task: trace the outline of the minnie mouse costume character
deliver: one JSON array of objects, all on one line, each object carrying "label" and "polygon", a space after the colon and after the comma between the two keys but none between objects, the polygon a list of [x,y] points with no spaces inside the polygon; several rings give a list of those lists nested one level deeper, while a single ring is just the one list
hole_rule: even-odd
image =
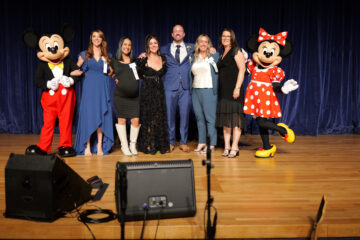
[{"label": "minnie mouse costume character", "polygon": [[245,113],[254,116],[259,127],[263,144],[263,148],[258,149],[255,154],[256,157],[264,158],[273,157],[276,151],[276,147],[273,143],[270,146],[268,130],[275,130],[287,142],[292,144],[295,140],[295,133],[286,124],[282,123],[276,124],[268,120],[268,118],[280,118],[282,115],[278,98],[277,93],[281,93],[286,94],[297,89],[298,85],[296,81],[292,79],[285,82],[281,88],[280,82],[284,79],[285,75],[284,71],[276,65],[281,64],[282,58],[290,55],[293,47],[291,42],[286,39],[288,32],[282,32],[276,35],[269,35],[264,29],[260,28],[259,35],[251,37],[247,42],[247,47],[253,54],[252,59],[248,62],[247,67],[248,71],[251,75],[251,80],[247,88],[245,97],[244,110]]},{"label": "minnie mouse costume character", "polygon": [[38,35],[32,30],[25,31],[23,35],[23,40],[26,46],[33,48],[38,48],[37,56],[41,61],[37,67],[34,79],[34,85],[43,90],[41,98],[41,105],[43,109],[43,116],[44,124],[41,130],[40,141],[35,145],[31,145],[26,149],[25,154],[34,154],[45,155],[51,151],[55,122],[58,117],[59,121],[60,139],[59,141],[58,152],[60,156],[65,157],[75,156],[76,152],[72,147],[72,123],[75,104],[76,99],[75,95],[75,91],[72,86],[79,79],[74,76],[80,76],[82,73],[79,68],[71,59],[67,57],[70,51],[65,44],[71,41],[74,37],[75,32],[71,25],[64,25],[59,33]]}]

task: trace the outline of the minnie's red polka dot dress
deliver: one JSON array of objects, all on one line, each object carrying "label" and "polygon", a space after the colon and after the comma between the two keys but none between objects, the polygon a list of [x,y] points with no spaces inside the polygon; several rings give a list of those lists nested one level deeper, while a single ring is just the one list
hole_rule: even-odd
[{"label": "minnie's red polka dot dress", "polygon": [[246,91],[244,107],[244,112],[247,114],[267,118],[279,118],[282,116],[278,98],[277,94],[278,93],[274,92],[271,82],[280,82],[284,79],[285,75],[284,71],[280,68],[276,66],[264,69],[259,69],[254,61],[250,60],[248,63],[248,68],[250,72],[251,76],[251,81],[248,86]]}]

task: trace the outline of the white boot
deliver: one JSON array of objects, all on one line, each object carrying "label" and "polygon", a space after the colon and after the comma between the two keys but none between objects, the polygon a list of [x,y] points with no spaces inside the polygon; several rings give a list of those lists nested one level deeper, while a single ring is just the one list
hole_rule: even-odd
[{"label": "white boot", "polygon": [[137,140],[139,132],[139,130],[141,126],[140,124],[139,127],[136,128],[135,126],[131,125],[130,132],[130,150],[133,155],[137,155],[138,153],[136,147]]},{"label": "white boot", "polygon": [[121,149],[124,155],[131,156],[132,156],[132,154],[129,149],[128,145],[126,129],[126,123],[125,125],[115,124],[115,126],[117,130],[121,144]]}]

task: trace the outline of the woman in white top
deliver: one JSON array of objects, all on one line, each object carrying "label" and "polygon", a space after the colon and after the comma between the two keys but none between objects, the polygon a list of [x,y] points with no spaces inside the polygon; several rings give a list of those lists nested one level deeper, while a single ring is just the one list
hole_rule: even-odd
[{"label": "woman in white top", "polygon": [[218,73],[216,63],[219,58],[219,53],[210,54],[210,48],[212,48],[212,44],[210,39],[206,34],[201,34],[196,41],[194,54],[190,74],[190,85],[192,96],[193,107],[197,122],[199,141],[198,145],[194,151],[199,152],[206,153],[207,149],[206,144],[206,133],[208,133],[210,140],[210,148],[213,152],[217,143],[217,131],[215,127],[216,117],[217,98],[218,86]]}]

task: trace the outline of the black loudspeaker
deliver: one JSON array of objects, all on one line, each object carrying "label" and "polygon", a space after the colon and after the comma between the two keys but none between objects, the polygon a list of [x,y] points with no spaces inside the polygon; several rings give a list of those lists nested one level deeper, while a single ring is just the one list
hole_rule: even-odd
[{"label": "black loudspeaker", "polygon": [[[126,203],[125,220],[128,221],[143,220],[146,213],[146,219],[189,217],[195,216],[196,212],[196,202],[194,182],[193,163],[191,159],[187,160],[164,161],[144,162],[130,162],[122,163],[118,162],[116,171],[115,184],[115,194],[118,213],[121,218],[121,203],[123,195],[127,198],[124,202]],[[126,186],[121,186],[121,173],[119,173],[122,164],[126,166]],[[125,189],[127,194],[120,194]]]},{"label": "black loudspeaker", "polygon": [[44,156],[36,155],[26,155],[10,154],[5,170],[6,211],[4,215],[7,217],[29,219],[27,220],[46,221],[51,222],[62,216],[67,212],[70,211],[91,199],[91,186],[85,181],[61,159],[56,155],[48,155]]}]

